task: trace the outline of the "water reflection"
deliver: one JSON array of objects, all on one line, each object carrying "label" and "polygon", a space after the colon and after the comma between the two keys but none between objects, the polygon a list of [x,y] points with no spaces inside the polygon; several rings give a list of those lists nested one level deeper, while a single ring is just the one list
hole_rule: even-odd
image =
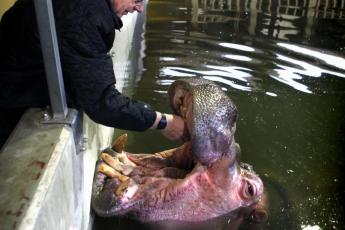
[{"label": "water reflection", "polygon": [[253,60],[252,58],[244,56],[238,55],[225,54],[224,56],[223,54],[223,57],[234,60],[246,61],[248,62]]},{"label": "water reflection", "polygon": [[[311,36],[318,30],[319,18],[326,19],[344,19],[344,1],[249,1],[213,1],[193,0],[185,7],[171,3],[170,5],[175,11],[166,12],[167,16],[165,21],[161,16],[159,22],[150,24],[147,35],[148,41],[159,41],[163,37],[169,41],[164,43],[164,48],[160,45],[158,49],[153,44],[153,50],[146,51],[152,53],[159,49],[160,55],[169,57],[169,59],[160,58],[161,64],[160,75],[168,77],[188,77],[199,76],[220,82],[228,87],[245,91],[269,92],[276,96],[280,92],[270,92],[261,82],[268,77],[304,93],[324,93],[326,89],[322,89],[309,78],[336,77],[344,77],[345,59],[332,53],[313,49],[305,45],[301,46],[291,43],[284,43],[280,40],[301,41],[305,44],[313,45],[316,36]],[[340,39],[333,39],[330,35],[325,46],[331,46],[338,43]],[[345,29],[334,23],[332,29],[339,29],[345,32]],[[331,49],[341,50],[343,46],[336,46]],[[278,40],[266,41],[267,37]],[[157,20],[154,18],[148,19],[153,22]],[[340,41],[345,41],[344,36]],[[169,62],[168,66],[163,62]],[[154,3],[153,8],[158,4]],[[169,21],[172,17],[175,20]],[[158,29],[159,24],[162,29]],[[333,40],[338,42],[332,43]]]},{"label": "water reflection", "polygon": [[296,36],[304,36],[306,39],[312,37],[313,29],[318,23],[316,19],[320,18],[329,19],[344,19],[345,15],[344,10],[344,0],[308,0],[296,1],[277,0],[273,1],[265,0],[249,0],[241,1],[233,0],[222,1],[192,0],[192,7],[193,12],[192,17],[192,22],[196,24],[207,23],[234,22],[234,29],[238,31],[242,29],[243,25],[242,21],[247,21],[245,26],[248,30],[249,34],[254,35],[261,35],[268,36],[284,40],[289,40]]},{"label": "water reflection", "polygon": [[[251,214],[245,209],[238,209],[238,210],[216,218],[211,219],[207,221],[199,222],[187,222],[169,221],[165,221],[150,223],[142,223],[132,220],[125,218],[115,220],[110,218],[97,218],[94,229],[95,230],[113,229],[120,230],[136,229],[145,230],[236,230],[240,229],[247,230],[263,230],[264,228],[262,223],[254,221],[247,217]],[[313,230],[315,229],[310,229],[306,228],[306,230]]]},{"label": "water reflection", "polygon": [[[277,45],[285,48],[294,52],[302,54],[313,57],[313,58],[320,59],[326,63],[335,67],[338,68],[345,70],[345,60],[344,58],[333,55],[327,54],[317,51],[316,51],[306,48],[301,47],[296,45],[283,43],[277,43]],[[344,77],[345,75],[334,72],[332,73],[335,75],[339,74],[337,75],[340,77]]]},{"label": "water reflection", "polygon": [[253,52],[255,51],[255,49],[251,47],[243,45],[231,43],[226,43],[223,42],[219,43],[220,46],[230,48],[244,51]]},{"label": "water reflection", "polygon": [[[289,66],[280,64],[275,64],[280,68],[275,69],[277,75],[269,75],[273,78],[292,87],[297,90],[307,93],[313,93],[308,86],[297,81],[301,80],[305,77],[321,77],[326,74],[328,74],[331,76],[345,77],[345,75],[341,73],[333,71],[326,70],[313,65],[308,63],[304,61],[297,60],[277,53],[277,59],[289,63],[293,65]],[[340,68],[341,62],[337,62]],[[300,67],[298,68],[292,66],[294,66]],[[340,57],[336,59],[341,59]],[[330,56],[332,55],[327,55]]]},{"label": "water reflection", "polygon": [[[204,52],[204,56],[218,58],[216,63],[212,60],[203,59],[202,56],[198,56],[193,55],[193,60],[184,61],[184,57],[169,57],[159,58],[163,62],[172,62],[181,63],[187,67],[179,67],[162,65],[161,76],[182,77],[189,77],[200,76],[208,79],[212,76],[216,77],[216,81],[221,82],[236,89],[241,89],[247,91],[257,90],[262,90],[258,84],[252,84],[247,87],[243,87],[229,82],[229,78],[235,79],[244,82],[253,82],[259,80],[253,76],[257,75],[263,75],[266,73],[258,73],[257,65],[265,65],[261,60],[271,58],[272,62],[268,64],[277,66],[273,70],[274,74],[269,74],[269,76],[276,80],[302,92],[309,93],[313,93],[313,89],[299,81],[307,77],[314,77],[331,76],[344,78],[345,74],[338,69],[345,69],[345,59],[335,55],[326,54],[306,48],[303,48],[296,45],[282,43],[272,43],[271,54],[263,52],[257,52],[254,48],[243,45],[231,43],[219,43],[220,47],[232,48],[229,50],[217,49],[216,53],[209,52],[198,49],[197,51],[198,44],[194,44],[195,48],[191,47],[191,52],[195,52],[196,55],[200,54]],[[252,69],[234,65],[240,62],[249,62],[249,65]],[[186,41],[181,39],[171,39],[170,43],[179,43],[186,44]],[[289,56],[282,55],[287,52],[279,47],[281,47],[289,50]],[[324,62],[321,69],[319,60]],[[200,67],[207,69],[201,72]],[[214,46],[213,42],[210,42],[209,46]],[[207,41],[203,41],[206,45]],[[337,69],[333,70],[335,66]]]}]

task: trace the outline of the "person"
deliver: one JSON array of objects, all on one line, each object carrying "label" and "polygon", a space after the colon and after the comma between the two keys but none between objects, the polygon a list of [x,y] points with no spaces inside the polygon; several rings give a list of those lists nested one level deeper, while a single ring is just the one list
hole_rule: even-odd
[{"label": "person", "polygon": [[[120,93],[115,87],[116,82],[113,70],[112,60],[108,52],[111,48],[115,37],[115,30],[119,30],[122,26],[121,16],[137,11],[141,13],[144,9],[143,0],[52,0],[62,69],[68,106],[84,111],[95,122],[108,126],[126,130],[143,131],[150,129],[160,129],[165,137],[171,140],[177,140],[185,138],[188,134],[185,122],[181,117],[170,114],[163,115],[159,112],[151,109],[144,103],[129,98]],[[49,104],[48,86],[46,81],[33,0],[18,0],[2,17],[0,25],[0,104],[1,140],[5,140],[25,110],[30,107],[43,107]]]}]

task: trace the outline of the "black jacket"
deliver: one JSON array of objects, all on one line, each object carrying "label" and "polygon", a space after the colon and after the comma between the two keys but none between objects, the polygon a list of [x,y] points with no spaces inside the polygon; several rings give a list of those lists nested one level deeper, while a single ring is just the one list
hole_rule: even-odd
[{"label": "black jacket", "polygon": [[[115,79],[112,60],[108,53],[112,46],[115,35],[115,29],[122,28],[122,20],[116,16],[108,0],[53,0],[54,13],[62,68],[68,104],[73,107],[80,109],[86,112],[90,118],[99,123],[108,126],[124,129],[141,131],[151,127],[156,117],[155,112],[144,105],[121,94],[115,88]],[[3,15],[0,26],[0,108],[6,108],[41,107],[49,104],[49,99],[37,26],[34,8],[33,0],[19,0]]]}]

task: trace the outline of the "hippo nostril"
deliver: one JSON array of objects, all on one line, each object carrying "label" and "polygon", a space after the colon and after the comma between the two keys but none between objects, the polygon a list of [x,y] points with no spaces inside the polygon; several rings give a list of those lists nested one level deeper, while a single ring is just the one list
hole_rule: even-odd
[{"label": "hippo nostril", "polygon": [[184,101],[184,97],[181,96],[177,98],[176,103],[176,109],[178,113],[181,117],[185,117],[184,116],[186,112],[186,108],[183,103]]},{"label": "hippo nostril", "polygon": [[241,169],[245,171],[246,172],[255,174],[255,171],[253,170],[253,166],[247,163],[245,163],[241,162],[240,165]]},{"label": "hippo nostril", "polygon": [[181,95],[178,99],[178,102],[180,105],[184,103],[183,102],[184,99]]}]

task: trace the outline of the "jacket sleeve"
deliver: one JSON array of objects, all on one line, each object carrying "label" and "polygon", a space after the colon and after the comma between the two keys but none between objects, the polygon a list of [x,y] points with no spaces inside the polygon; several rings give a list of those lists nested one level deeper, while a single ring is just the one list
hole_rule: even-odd
[{"label": "jacket sleeve", "polygon": [[64,20],[63,24],[59,26],[58,32],[62,67],[67,94],[72,103],[86,112],[89,117],[96,122],[104,125],[122,129],[140,131],[146,130],[153,124],[156,117],[156,113],[143,104],[127,97],[121,94],[115,87],[115,79],[111,57],[107,53],[109,49],[107,46],[109,39],[113,40],[114,36],[110,36],[115,32],[106,28],[101,20],[90,15],[80,15]]}]

